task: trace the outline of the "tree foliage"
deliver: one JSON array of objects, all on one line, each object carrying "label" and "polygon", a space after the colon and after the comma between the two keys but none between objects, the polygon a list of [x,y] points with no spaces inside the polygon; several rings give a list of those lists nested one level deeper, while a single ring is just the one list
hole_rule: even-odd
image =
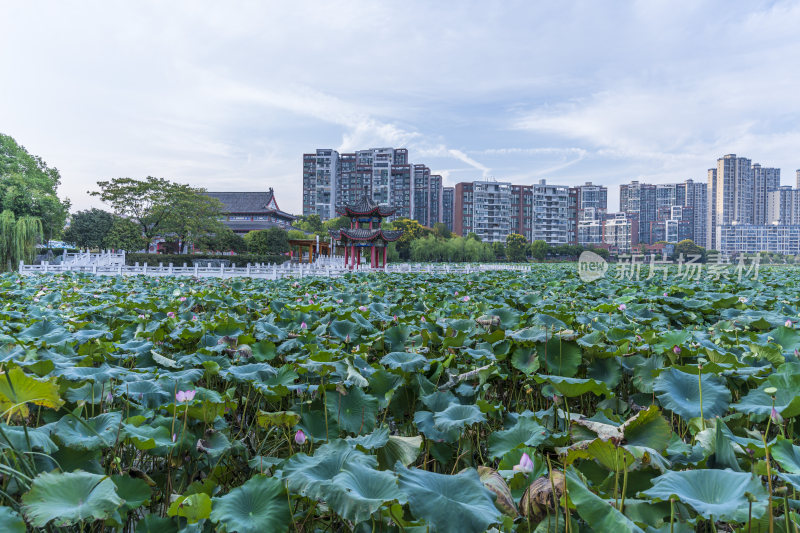
[{"label": "tree foliage", "polygon": [[251,231],[244,236],[244,240],[250,253],[261,254],[275,254],[289,252],[288,232],[284,229],[275,227],[267,230],[263,230]]},{"label": "tree foliage", "polygon": [[202,235],[219,230],[221,226],[219,219],[222,213],[222,203],[205,195],[203,190],[184,184],[175,183],[165,179],[149,176],[142,180],[127,177],[98,182],[99,191],[89,191],[91,195],[98,197],[109,204],[117,215],[126,217],[138,225],[148,244],[157,236],[170,234],[180,241],[197,238]]},{"label": "tree foliage", "polygon": [[119,217],[115,217],[113,223],[104,240],[104,246],[111,249],[119,250],[123,250],[127,252],[133,252],[146,249],[150,241],[143,236],[139,225],[125,218]]},{"label": "tree foliage", "polygon": [[690,239],[686,239],[677,243],[674,250],[674,257],[678,258],[682,253],[685,261],[691,256],[699,256],[701,261],[705,260],[706,250],[696,244]]},{"label": "tree foliage", "polygon": [[44,237],[48,240],[60,234],[64,226],[70,205],[69,199],[58,199],[57,192],[61,178],[58,170],[47,165],[40,157],[30,154],[10,136],[0,134],[0,211],[8,210],[14,214],[15,218],[26,217],[35,217],[40,219]]},{"label": "tree foliage", "polygon": [[511,233],[506,238],[506,255],[509,261],[520,262],[526,260],[527,250],[527,241],[521,234]]},{"label": "tree foliage", "polygon": [[549,246],[546,241],[542,240],[536,240],[531,243],[531,256],[540,261],[544,260],[548,253]]},{"label": "tree foliage", "polygon": [[198,239],[196,243],[200,250],[224,252],[230,252],[241,253],[247,251],[247,245],[244,239],[241,235],[235,233],[229,228],[223,226],[219,230],[212,234],[205,235]]},{"label": "tree foliage", "polygon": [[95,248],[101,248],[105,246],[105,240],[115,221],[115,216],[111,213],[97,208],[93,208],[89,210],[79,211],[71,215],[70,225],[64,232],[64,240],[80,248],[92,249]]},{"label": "tree foliage", "polygon": [[11,210],[5,210],[0,215],[0,271],[12,270],[21,261],[31,263],[35,255],[36,245],[42,238],[43,233],[41,221],[37,217],[27,216],[16,218]]}]

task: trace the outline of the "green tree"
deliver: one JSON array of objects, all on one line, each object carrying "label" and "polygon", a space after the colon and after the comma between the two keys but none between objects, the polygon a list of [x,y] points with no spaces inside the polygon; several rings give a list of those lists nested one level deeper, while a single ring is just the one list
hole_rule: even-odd
[{"label": "green tree", "polygon": [[64,232],[64,240],[80,248],[90,249],[103,247],[107,235],[113,226],[115,219],[113,214],[97,208],[93,208],[89,210],[79,211],[71,216],[69,227]]},{"label": "green tree", "polygon": [[47,165],[40,157],[30,154],[10,136],[0,134],[0,211],[10,210],[17,219],[24,217],[34,217],[40,220],[45,240],[49,240],[61,234],[68,214],[70,203],[67,199],[62,200],[58,198],[57,193],[61,178],[58,170]]},{"label": "green tree", "polygon": [[294,227],[306,233],[313,233],[315,234],[324,232],[324,226],[319,215],[315,214],[311,214],[298,217],[292,225]]},{"label": "green tree", "polygon": [[132,221],[121,217],[116,217],[103,243],[104,247],[116,250],[123,250],[127,252],[134,252],[145,249],[149,246],[150,240],[144,237],[139,225]]},{"label": "green tree", "polygon": [[276,254],[288,252],[289,250],[288,234],[286,230],[277,227],[266,230],[252,231],[245,235],[244,239],[250,252],[258,254]]},{"label": "green tree", "polygon": [[689,256],[694,256],[692,255],[700,256],[700,261],[705,261],[706,253],[705,249],[697,245],[690,239],[686,239],[677,243],[674,250],[674,257],[678,258],[682,253],[685,260],[687,260]]},{"label": "green tree", "polygon": [[197,240],[197,246],[202,250],[209,251],[230,252],[241,253],[247,250],[247,246],[242,236],[235,233],[229,228],[223,227],[214,233],[203,236]]},{"label": "green tree", "polygon": [[595,253],[605,260],[608,260],[610,256],[610,253],[608,249],[602,248],[591,248],[588,250]]},{"label": "green tree", "polygon": [[506,260],[506,249],[505,245],[501,242],[492,242],[492,247],[494,254],[494,259],[499,261]]},{"label": "green tree", "polygon": [[0,215],[0,271],[12,271],[20,261],[31,263],[35,256],[36,244],[40,242],[43,234],[41,221],[37,217],[25,216],[17,218],[11,210],[4,210]]},{"label": "green tree", "polygon": [[415,240],[423,237],[430,233],[430,229],[424,227],[417,221],[413,219],[404,218],[400,218],[393,221],[390,226],[392,229],[404,231],[402,235],[395,243],[395,247],[401,259],[406,260],[410,259],[410,250],[411,242]]},{"label": "green tree", "polygon": [[[109,204],[117,215],[122,216],[139,225],[141,232],[150,244],[157,235],[165,236],[165,232],[178,232],[190,235],[195,230],[187,228],[204,228],[213,222],[204,217],[218,218],[218,212],[202,199],[203,191],[188,185],[175,183],[165,179],[149,176],[142,180],[127,178],[114,178],[109,181],[98,181],[99,191],[90,191],[89,194],[100,198]],[[200,210],[183,211],[193,200],[204,204]],[[182,216],[195,219],[187,222],[182,230],[176,220]],[[205,229],[195,229],[201,233]]]},{"label": "green tree", "polygon": [[287,233],[288,239],[293,239],[302,240],[312,238],[304,232],[300,230],[294,229],[290,229]]},{"label": "green tree", "polygon": [[515,262],[521,262],[526,260],[527,242],[524,236],[514,233],[507,235],[506,242],[506,254],[509,260]]},{"label": "green tree", "polygon": [[323,231],[326,232],[330,230],[335,230],[349,228],[351,223],[349,218],[344,216],[339,217],[328,220],[323,223]]},{"label": "green tree", "polygon": [[467,239],[474,240],[480,242],[481,242],[481,238],[475,233],[473,232],[469,232],[466,237]]},{"label": "green tree", "polygon": [[196,241],[206,235],[210,235],[222,231],[225,227],[221,219],[224,214],[224,206],[218,199],[207,196],[202,189],[181,188],[172,195],[171,202],[175,207],[165,221],[162,227],[162,236],[170,235],[177,240],[179,254],[185,243]]},{"label": "green tree", "polygon": [[441,238],[445,239],[449,239],[452,237],[452,233],[444,223],[438,222],[433,225],[433,232],[435,236]]},{"label": "green tree", "polygon": [[546,241],[542,240],[536,240],[531,243],[531,256],[536,259],[540,261],[545,259],[547,255],[549,250],[549,246]]}]

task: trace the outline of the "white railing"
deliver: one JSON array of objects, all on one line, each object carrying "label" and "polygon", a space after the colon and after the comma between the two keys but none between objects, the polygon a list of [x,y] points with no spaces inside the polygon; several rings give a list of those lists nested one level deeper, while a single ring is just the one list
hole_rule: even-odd
[{"label": "white railing", "polygon": [[62,254],[61,265],[84,266],[90,266],[95,265],[99,266],[118,265],[125,265],[125,251],[119,253],[108,251],[103,251],[99,253],[82,252],[74,253],[67,253],[66,251]]},{"label": "white railing", "polygon": [[408,263],[390,264],[385,268],[374,269],[364,265],[357,269],[351,270],[345,267],[343,262],[294,263],[288,262],[281,264],[249,264],[245,267],[201,265],[187,266],[184,262],[183,266],[166,265],[150,266],[146,264],[129,266],[122,263],[112,264],[73,264],[69,263],[28,265],[20,263],[19,272],[24,275],[73,272],[101,275],[126,275],[218,277],[224,278],[237,277],[247,277],[269,279],[315,276],[336,277],[351,273],[373,273],[377,272],[396,273],[454,273],[465,274],[498,270],[511,271],[530,271],[530,265],[502,264],[476,264]]}]

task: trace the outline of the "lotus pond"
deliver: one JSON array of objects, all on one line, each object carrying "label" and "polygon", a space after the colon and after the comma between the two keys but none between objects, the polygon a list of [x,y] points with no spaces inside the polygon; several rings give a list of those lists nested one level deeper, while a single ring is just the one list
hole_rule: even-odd
[{"label": "lotus pond", "polygon": [[799,531],[800,446],[795,445],[795,419],[800,413],[800,305],[800,270],[762,267],[757,280],[605,279],[582,283],[573,265],[536,265],[530,273],[495,272],[471,275],[369,275],[280,281],[123,278],[70,275],[33,277],[0,276],[0,531],[226,531],[230,532],[315,531],[399,532],[564,531]]}]

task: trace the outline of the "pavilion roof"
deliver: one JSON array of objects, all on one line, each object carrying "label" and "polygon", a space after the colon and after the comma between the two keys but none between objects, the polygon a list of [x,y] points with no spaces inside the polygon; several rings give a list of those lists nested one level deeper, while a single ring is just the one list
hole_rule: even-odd
[{"label": "pavilion roof", "polygon": [[388,217],[395,213],[396,209],[391,207],[378,205],[371,197],[365,195],[356,203],[343,206],[339,213],[348,217],[359,216],[375,216]]},{"label": "pavilion roof", "polygon": [[380,241],[393,242],[400,238],[403,234],[403,230],[389,230],[375,229],[358,228],[352,229],[331,230],[330,233],[333,238],[340,241],[359,241],[363,242]]}]

